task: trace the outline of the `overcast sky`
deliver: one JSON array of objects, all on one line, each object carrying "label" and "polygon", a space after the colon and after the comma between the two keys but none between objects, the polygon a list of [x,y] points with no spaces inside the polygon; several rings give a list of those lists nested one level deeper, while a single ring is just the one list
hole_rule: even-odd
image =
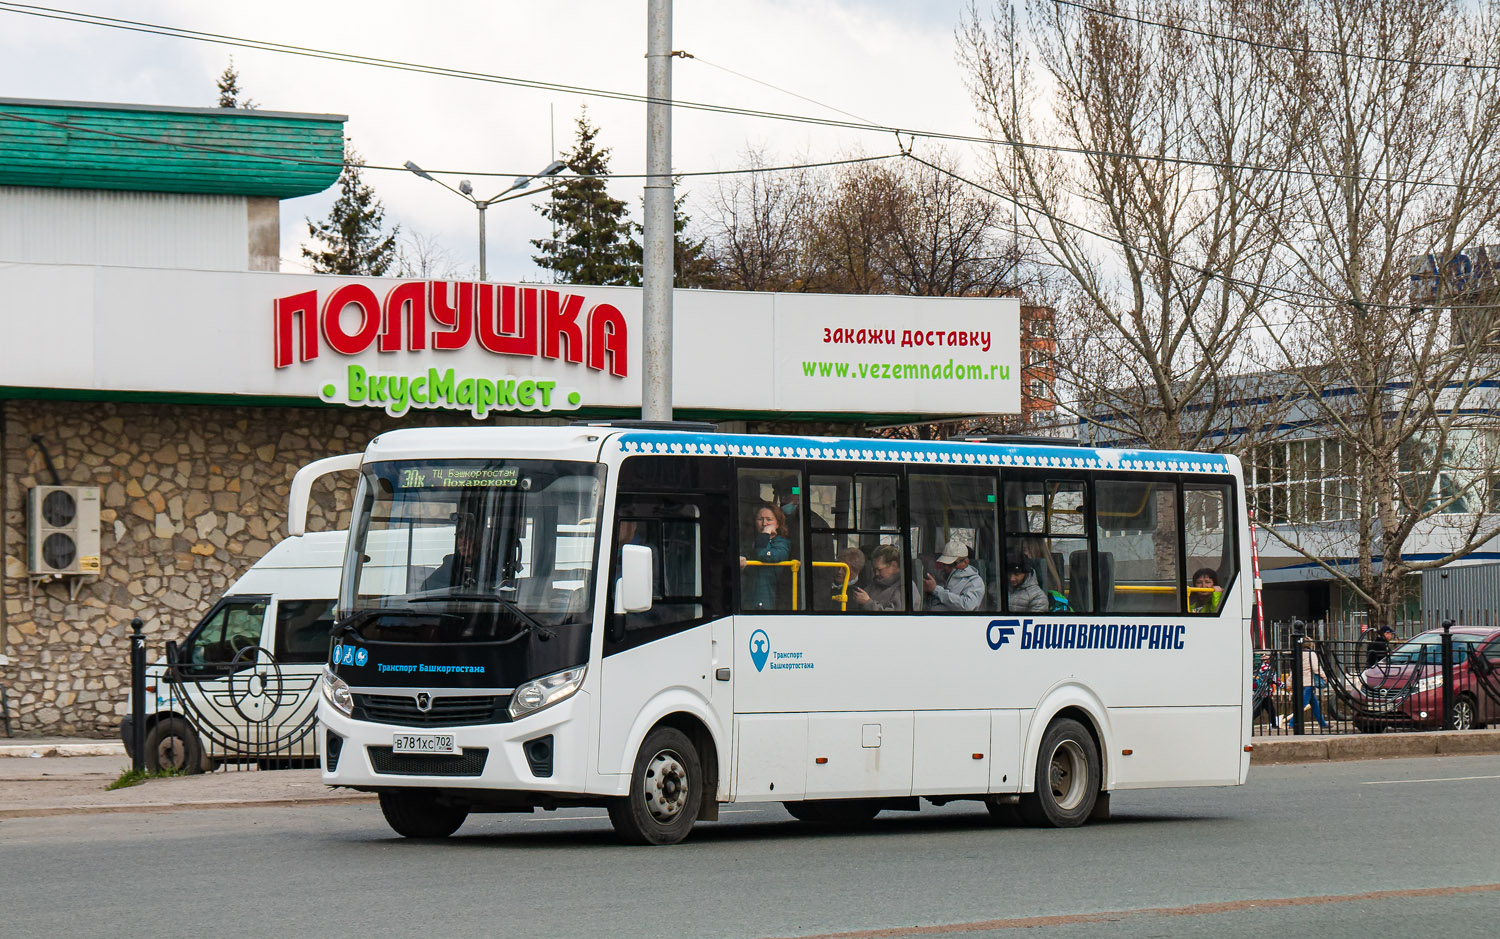
[{"label": "overcast sky", "polygon": [[[645,160],[644,105],[323,61],[0,12],[0,94],[11,97],[202,106],[216,103],[215,80],[233,54],[245,92],[265,109],[348,114],[347,135],[369,163],[519,174],[536,172],[553,158],[549,123],[554,117],[559,156],[570,148],[580,107],[585,104],[618,173],[642,172]],[[673,46],[699,58],[674,61],[674,95],[681,99],[834,117],[835,113],[712,67],[721,66],[877,122],[972,134],[977,129],[955,57],[954,31],[967,0],[734,0],[675,4]],[[533,3],[438,0],[434,2],[268,0],[239,4],[159,0],[53,0],[62,8],[205,31],[566,84],[645,93],[645,0]],[[680,172],[736,168],[747,145],[785,161],[892,152],[895,141],[883,135],[679,109],[674,116],[673,167]],[[388,221],[439,240],[462,272],[477,267],[477,211],[460,197],[408,173],[367,172],[386,208]],[[488,211],[489,277],[496,280],[541,280],[529,242],[550,230],[526,199]],[[331,192],[282,203],[282,269],[302,270],[299,247],[306,237],[305,216],[323,217],[332,198]],[[639,215],[642,181],[620,180],[610,189]],[[485,198],[505,188],[510,180],[474,178],[476,194]],[[716,184],[709,178],[685,181],[690,206]]]}]

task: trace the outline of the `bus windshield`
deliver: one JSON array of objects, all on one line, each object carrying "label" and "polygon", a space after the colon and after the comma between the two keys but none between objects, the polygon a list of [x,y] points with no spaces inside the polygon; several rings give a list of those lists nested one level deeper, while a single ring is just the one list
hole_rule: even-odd
[{"label": "bus windshield", "polygon": [[540,460],[473,459],[380,462],[364,467],[363,503],[352,522],[353,575],[340,605],[346,616],[369,624],[359,629],[366,639],[377,638],[383,624],[405,634],[422,622],[425,639],[444,642],[499,641],[523,631],[587,623],[591,620],[597,533],[603,489],[602,468],[593,464]]}]

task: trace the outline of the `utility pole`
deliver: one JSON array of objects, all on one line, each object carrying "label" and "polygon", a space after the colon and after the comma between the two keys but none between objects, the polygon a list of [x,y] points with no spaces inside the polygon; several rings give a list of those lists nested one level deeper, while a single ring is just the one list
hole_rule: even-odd
[{"label": "utility pole", "polygon": [[642,288],[643,324],[642,417],[647,420],[672,420],[672,316],[674,248],[674,186],[671,171],[671,126],[672,0],[648,0],[647,176],[644,207]]}]

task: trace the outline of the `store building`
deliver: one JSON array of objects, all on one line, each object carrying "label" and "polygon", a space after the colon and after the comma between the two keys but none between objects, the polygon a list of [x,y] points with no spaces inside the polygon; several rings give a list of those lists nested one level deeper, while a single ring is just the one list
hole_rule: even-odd
[{"label": "store building", "polygon": [[[222,590],[282,536],[290,478],[300,466],[321,457],[360,450],[383,429],[414,424],[507,423],[640,414],[641,311],[639,289],[396,280],[279,273],[279,199],[321,191],[336,182],[343,161],[342,118],[336,115],[0,100],[0,435],[0,674],[18,733],[112,734],[126,703],[129,620],[142,617],[153,657],[166,639],[182,638]],[[817,296],[678,290],[674,302],[674,396],[678,417],[721,421],[728,431],[857,433],[868,423],[1021,410],[1020,312],[1016,300]],[[55,485],[98,508],[97,554],[87,531],[75,532],[73,553],[44,550],[51,525],[40,499]],[[315,492],[311,528],[343,527],[350,493],[339,477],[328,477]]]}]

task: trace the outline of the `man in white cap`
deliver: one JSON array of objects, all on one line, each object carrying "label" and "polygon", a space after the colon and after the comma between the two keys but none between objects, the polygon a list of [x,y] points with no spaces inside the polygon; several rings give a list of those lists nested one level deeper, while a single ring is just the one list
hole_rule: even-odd
[{"label": "man in white cap", "polygon": [[941,555],[935,559],[939,570],[945,574],[945,582],[940,585],[930,573],[924,574],[923,589],[928,598],[926,609],[936,611],[976,611],[982,603],[985,591],[983,580],[976,570],[970,568],[967,545],[954,539],[946,544]]}]

